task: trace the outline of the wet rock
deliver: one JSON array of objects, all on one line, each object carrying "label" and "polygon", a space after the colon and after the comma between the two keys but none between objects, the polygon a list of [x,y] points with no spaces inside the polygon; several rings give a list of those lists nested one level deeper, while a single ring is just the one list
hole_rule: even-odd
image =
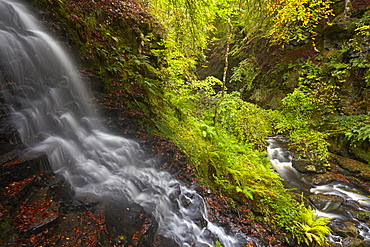
[{"label": "wet rock", "polygon": [[354,155],[357,160],[370,164],[370,143],[366,138],[362,143],[356,146],[352,146],[351,145],[350,150]]},{"label": "wet rock", "polygon": [[159,246],[176,246],[173,240],[157,235],[158,229],[158,224],[153,215],[148,213],[139,205],[126,200],[114,201],[104,201],[104,212],[106,221],[107,231],[114,243],[118,246],[156,246],[155,243]]},{"label": "wet rock", "polygon": [[279,162],[290,162],[292,158],[291,155],[292,154],[288,151],[282,151],[278,157]]},{"label": "wet rock", "polygon": [[333,233],[334,234],[344,238],[349,237],[362,239],[361,235],[360,235],[359,231],[356,226],[353,222],[344,222],[337,220],[333,220],[329,225],[330,228],[332,229]]},{"label": "wet rock", "polygon": [[36,234],[45,230],[46,229],[56,225],[59,219],[59,214],[60,204],[49,197],[45,197],[44,194],[47,191],[43,191],[38,195],[34,196],[30,202],[25,205],[21,205],[21,206],[15,219],[15,223],[16,223],[19,230],[25,232],[29,234]]},{"label": "wet rock", "polygon": [[19,156],[20,152],[16,151],[15,152],[11,152],[3,155],[2,158],[3,162],[0,167],[0,187],[3,187],[15,181],[20,181],[28,177],[33,174],[37,174],[41,172],[50,171],[50,166],[47,157],[43,155],[33,158],[23,158]]},{"label": "wet rock", "polygon": [[342,245],[340,246],[353,247],[369,247],[370,245],[370,243],[367,242],[361,239],[350,237],[348,237],[342,240]]},{"label": "wet rock", "polygon": [[350,145],[349,141],[345,138],[344,134],[337,134],[339,135],[334,135],[330,137],[328,141],[329,141],[330,144],[329,147],[328,146],[330,152],[336,154],[343,156],[350,156],[351,154],[349,150],[350,150]]},{"label": "wet rock", "polygon": [[362,211],[353,211],[352,213],[355,218],[361,221],[366,223],[366,221],[369,226],[370,224],[370,212]]},{"label": "wet rock", "polygon": [[16,129],[14,127],[10,122],[9,118],[2,108],[1,107],[2,105],[0,104],[0,155],[1,155],[15,149],[15,147],[21,143],[19,136]]},{"label": "wet rock", "polygon": [[338,209],[342,204],[344,200],[344,199],[338,196],[333,195],[329,195],[317,194],[318,195],[313,195],[309,196],[309,199],[314,206],[319,210],[326,213],[334,211]]},{"label": "wet rock", "polygon": [[302,173],[309,173],[322,174],[326,172],[326,168],[324,165],[318,164],[313,164],[307,160],[297,159],[293,159],[292,162],[292,166],[297,170]]},{"label": "wet rock", "polygon": [[306,181],[312,183],[314,185],[323,185],[328,184],[334,181],[334,180],[335,179],[327,174],[308,174],[304,177]]},{"label": "wet rock", "polygon": [[0,189],[3,191],[0,209],[0,245],[9,246],[54,246],[56,242],[60,246],[110,246],[110,241],[105,229],[105,221],[102,215],[94,215],[91,211],[87,211],[81,207],[76,207],[72,202],[72,196],[71,189],[65,182],[63,178],[56,178],[53,173],[45,173],[31,174],[27,169],[18,177],[27,177],[22,180],[13,182]]},{"label": "wet rock", "polygon": [[7,243],[12,246],[21,246],[23,241],[28,242],[30,241],[25,238],[32,238],[40,233],[56,226],[60,219],[60,214],[62,205],[57,197],[56,198],[52,188],[48,186],[54,178],[53,173],[41,173],[37,174],[20,174],[21,177],[27,177],[22,180],[12,182],[1,188],[3,192],[1,199],[2,203],[0,206],[0,224],[1,228],[5,227],[7,231],[0,231],[0,238],[3,244]]}]

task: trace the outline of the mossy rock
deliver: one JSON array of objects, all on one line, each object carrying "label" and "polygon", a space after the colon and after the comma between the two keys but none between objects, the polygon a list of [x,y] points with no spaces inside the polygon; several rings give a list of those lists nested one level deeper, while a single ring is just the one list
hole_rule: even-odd
[{"label": "mossy rock", "polygon": [[302,173],[309,173],[322,174],[326,172],[326,166],[323,164],[314,164],[311,162],[307,160],[297,159],[293,159],[292,162],[293,167],[297,170]]},{"label": "mossy rock", "polygon": [[359,161],[338,155],[333,154],[333,157],[342,168],[351,172],[351,173],[355,173],[355,174],[363,179],[368,180],[370,180],[370,167],[369,165]]},{"label": "mossy rock", "polygon": [[[347,238],[349,237],[354,239],[361,238],[359,231],[353,222],[344,222],[332,221],[329,225],[333,232],[333,234],[337,235],[343,238]],[[346,246],[350,246],[348,245],[343,245]]]},{"label": "mossy rock", "polygon": [[362,211],[352,211],[353,216],[357,219],[363,222],[365,222],[370,221],[370,212]]},{"label": "mossy rock", "polygon": [[320,194],[316,195],[313,195],[309,196],[309,199],[315,207],[316,208],[321,211],[326,212],[330,212],[334,211],[340,207],[344,201],[344,199],[338,196],[334,195],[327,195]]},{"label": "mossy rock", "polygon": [[350,237],[345,238],[342,242],[342,246],[351,247],[369,247],[370,245],[370,243],[367,242],[361,239]]},{"label": "mossy rock", "polygon": [[328,184],[336,180],[333,177],[329,176],[326,174],[313,174],[313,175],[305,177],[305,180],[310,181],[312,184],[317,185],[323,185]]},{"label": "mossy rock", "polygon": [[365,162],[369,164],[370,164],[370,154],[369,150],[364,150],[363,148],[357,147],[351,147],[351,150],[356,157],[356,158]]}]

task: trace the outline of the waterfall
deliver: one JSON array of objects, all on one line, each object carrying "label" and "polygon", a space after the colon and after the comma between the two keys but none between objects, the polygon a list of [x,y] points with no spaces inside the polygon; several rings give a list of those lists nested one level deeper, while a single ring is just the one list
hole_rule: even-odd
[{"label": "waterfall", "polygon": [[[152,213],[158,223],[158,234],[173,239],[181,246],[214,246],[214,240],[209,236],[213,234],[225,246],[243,246],[243,242],[254,240],[247,237],[242,238],[225,234],[224,230],[208,221],[205,203],[199,194],[179,182],[167,172],[156,170],[156,161],[145,157],[145,153],[135,141],[111,134],[100,122],[90,98],[90,93],[84,83],[76,73],[74,64],[58,43],[42,30],[38,21],[27,10],[23,4],[9,0],[0,0],[0,71],[1,95],[8,107],[11,118],[18,131],[21,141],[28,148],[27,155],[47,154],[54,173],[65,177],[70,184],[76,196],[80,200],[87,196],[115,200],[125,199],[142,206],[148,213]],[[200,221],[207,221],[202,225]]]}]

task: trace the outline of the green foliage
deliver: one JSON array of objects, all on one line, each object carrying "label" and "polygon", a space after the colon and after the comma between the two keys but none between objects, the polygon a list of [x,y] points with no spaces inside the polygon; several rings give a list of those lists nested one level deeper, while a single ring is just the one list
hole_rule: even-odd
[{"label": "green foliage", "polygon": [[[271,132],[271,125],[267,112],[250,103],[243,101],[237,93],[226,93],[219,105],[219,120],[216,125],[212,127],[212,120],[214,116],[214,109],[221,95],[214,90],[223,83],[211,76],[202,81],[194,80],[189,76],[187,68],[191,67],[197,56],[188,56],[199,50],[194,49],[184,56],[183,52],[187,50],[177,42],[183,42],[191,32],[183,32],[184,28],[178,23],[180,33],[168,35],[164,43],[168,49],[169,53],[163,55],[169,63],[169,67],[165,71],[171,82],[163,91],[162,100],[167,104],[158,106],[157,113],[160,118],[156,120],[157,127],[161,134],[171,138],[178,145],[182,148],[189,157],[204,181],[217,187],[237,200],[252,200],[259,203],[258,207],[263,209],[264,216],[261,220],[272,225],[278,231],[286,231],[290,232],[304,241],[305,236],[299,224],[294,222],[300,222],[300,218],[302,206],[294,200],[281,183],[281,178],[273,170],[264,153],[257,150],[265,150],[265,139]],[[247,90],[253,87],[254,74],[256,66],[253,60],[246,60],[235,71],[233,81],[243,81]],[[233,7],[233,24],[238,21],[236,16],[246,10],[257,9],[250,1],[250,5],[246,6],[241,5],[239,10]],[[187,7],[181,1],[171,6],[162,7],[170,14],[175,11],[184,11]],[[221,19],[231,14],[222,11],[230,10],[227,5],[219,4],[223,6],[218,14]],[[166,26],[170,32],[175,31],[173,23],[180,21],[170,18]],[[306,113],[312,116],[313,105],[308,110],[303,107],[297,115]],[[187,79],[187,83],[175,77],[185,74]],[[302,97],[297,96],[295,111]],[[228,2],[233,6],[238,6],[237,2]],[[186,20],[192,20],[189,16]],[[309,106],[309,100],[305,104]],[[176,10],[172,8],[181,8]]]},{"label": "green foliage", "polygon": [[346,135],[347,138],[351,139],[353,138],[359,141],[363,141],[367,139],[369,142],[370,138],[370,121],[366,122],[368,123],[362,123],[357,126],[358,129],[352,129],[352,131],[351,132],[347,132]]},{"label": "green foliage", "polygon": [[362,18],[355,20],[350,24],[349,29],[353,30],[354,31],[354,35],[353,36],[350,40],[349,44],[348,44],[350,48],[360,52],[365,51],[366,51],[367,47],[366,42],[363,41],[366,40],[366,36],[370,34],[369,30],[370,26],[370,13],[368,10],[362,17]]},{"label": "green foliage", "polygon": [[216,242],[216,247],[223,247],[223,246],[217,239],[216,241],[215,244]]},{"label": "green foliage", "polygon": [[356,58],[351,60],[350,59],[351,66],[353,70],[354,70],[356,74],[360,74],[363,73],[364,75],[364,81],[366,82],[366,86],[369,87],[370,85],[370,65],[369,61],[365,58]]},{"label": "green foliage", "polygon": [[[53,14],[59,21],[68,25],[67,35],[76,42],[84,66],[88,67],[87,72],[92,73],[102,78],[107,88],[121,106],[123,98],[134,98],[131,103],[124,102],[126,108],[139,108],[149,114],[152,107],[156,106],[158,100],[156,95],[161,94],[162,75],[159,73],[162,65],[160,59],[155,57],[151,51],[152,47],[158,50],[163,49],[156,42],[159,38],[162,30],[153,17],[140,5],[135,1],[81,1],[75,0],[67,1],[49,0],[51,1],[35,0],[41,9]],[[133,91],[140,91],[140,95],[134,96]]]},{"label": "green foliage", "polygon": [[334,133],[343,133],[348,140],[353,144],[351,145],[356,145],[356,143],[366,141],[370,141],[370,117],[366,115],[342,115],[340,116],[334,116],[330,118],[325,119],[326,123],[325,124],[326,126],[330,126]]},{"label": "green foliage", "polygon": [[249,58],[242,61],[238,64],[238,66],[233,68],[233,74],[231,75],[230,82],[235,82],[240,83],[243,85],[241,91],[247,90],[251,90],[253,87],[253,82],[256,77],[257,77],[258,73],[256,66],[257,64],[255,60],[256,59],[254,59]]},{"label": "green foliage", "polygon": [[[305,236],[302,228],[299,224],[304,206],[292,198],[290,192],[285,189],[278,174],[273,170],[264,152],[260,152],[255,148],[265,149],[265,139],[271,130],[267,112],[252,104],[242,101],[238,93],[226,94],[220,106],[220,120],[216,126],[211,126],[213,110],[217,96],[212,88],[220,82],[214,78],[209,78],[202,81],[194,81],[177,85],[167,96],[173,99],[170,104],[159,109],[162,119],[156,123],[161,133],[172,138],[185,152],[190,158],[199,173],[208,184],[212,184],[236,200],[251,200],[258,204],[256,208],[261,208],[263,217],[258,220],[270,225],[279,232],[290,232],[301,241],[305,241]],[[173,97],[181,99],[176,101]]]},{"label": "green foliage", "polygon": [[266,140],[268,136],[272,133],[271,125],[269,121],[267,112],[261,109],[255,105],[247,102],[243,101],[238,93],[234,92],[234,93],[225,95],[224,99],[220,106],[219,112],[220,116],[220,123],[224,129],[236,137],[239,141],[252,144],[254,148],[261,151],[266,149]]},{"label": "green foliage", "polygon": [[334,14],[330,6],[333,1],[325,0],[316,0],[314,1],[306,0],[249,0],[247,1],[228,1],[231,5],[238,6],[240,15],[236,22],[246,34],[245,42],[249,43],[253,40],[260,40],[264,38],[269,39],[272,43],[281,44],[287,44],[292,41],[297,42],[311,39],[314,47],[314,37],[317,33],[317,27],[321,24],[328,24],[329,18]]},{"label": "green foliage", "polygon": [[331,221],[327,218],[318,218],[313,215],[312,211],[308,210],[309,209],[304,209],[301,215],[302,219],[298,222],[296,222],[300,228],[300,234],[302,234],[301,238],[298,238],[299,243],[304,242],[308,246],[327,246],[327,237],[330,233],[330,228],[326,225]]},{"label": "green foliage", "polygon": [[[304,243],[308,246],[328,246],[327,237],[330,233],[331,229],[327,226],[330,221],[328,218],[317,217],[311,209],[306,207],[304,204],[287,197],[275,197],[272,196],[268,197],[259,198],[259,205],[266,220],[270,218],[277,217],[278,219],[270,226],[274,228],[278,226],[273,224],[276,222],[282,227],[288,230],[296,239],[299,245]],[[274,209],[273,211],[264,209],[264,205],[271,205]],[[271,212],[277,212],[279,213],[271,216]]]},{"label": "green foliage", "polygon": [[350,64],[352,68],[356,73],[358,75],[363,74],[365,82],[366,82],[366,86],[370,86],[370,64],[366,55],[366,51],[368,46],[366,41],[368,36],[370,35],[370,12],[366,14],[365,13],[364,17],[359,20],[351,25],[355,25],[355,31],[354,29],[355,34],[348,44],[348,49],[354,50],[364,55],[357,57],[350,60]]},{"label": "green foliage", "polygon": [[293,93],[289,94],[282,100],[283,106],[281,113],[281,118],[279,122],[276,127],[282,132],[285,132],[289,130],[302,129],[306,129],[310,125],[309,121],[313,118],[314,113],[315,105],[310,97],[304,92],[298,89],[294,89]]},{"label": "green foliage", "polygon": [[161,42],[166,48],[166,52],[162,54],[169,64],[171,70],[178,75],[190,75],[189,70],[194,68],[197,60],[203,59],[203,50],[206,48],[207,44],[208,35],[213,28],[212,22],[215,17],[214,0],[208,0],[195,1],[185,0],[175,1],[157,0],[152,0],[152,13],[160,20],[162,25],[167,29],[166,35]]},{"label": "green foliage", "polygon": [[313,37],[316,33],[316,28],[320,22],[326,22],[332,14],[332,10],[330,7],[331,1],[319,0],[282,0],[278,1],[272,1],[266,6],[269,12],[270,17],[272,20],[272,25],[267,34],[272,38],[274,42],[281,43],[287,43],[291,41],[301,41],[309,38],[314,39]]},{"label": "green foliage", "polygon": [[[236,157],[230,157],[230,154],[223,156],[229,160],[222,160],[222,162],[228,161],[228,164],[223,173],[214,174],[215,181],[226,189],[234,192],[243,194],[246,198],[253,199],[257,196],[270,195],[267,188],[271,187],[275,190],[279,187],[280,181],[278,174],[274,173],[268,160],[264,158],[262,153],[256,152],[251,150],[246,146],[239,145],[239,147],[233,147],[234,151],[231,155],[236,155]],[[222,148],[228,148],[224,145],[221,145],[219,151],[221,152]],[[279,189],[283,190],[283,186]],[[218,156],[222,159],[224,157]]]},{"label": "green foliage", "polygon": [[295,65],[296,68],[299,68],[299,75],[298,81],[300,86],[309,86],[315,82],[321,75],[322,71],[322,66],[320,66],[320,64],[315,63],[310,59],[306,60],[308,61],[304,61],[299,64],[300,65]]},{"label": "green foliage", "polygon": [[328,145],[329,145],[325,139],[327,135],[314,129],[314,123],[315,125],[314,116],[315,104],[307,94],[296,88],[293,93],[290,94],[283,99],[283,107],[281,112],[273,112],[271,116],[274,120],[276,124],[275,127],[279,133],[285,134],[289,139],[290,145],[297,153],[297,154],[303,158],[308,158],[310,161],[315,163],[320,162],[327,163],[327,159],[329,155],[328,150]]},{"label": "green foliage", "polygon": [[[150,6],[160,25],[146,11],[142,11],[133,1],[114,1],[114,4],[106,5],[110,1],[67,1],[50,0],[44,2],[59,6],[57,10],[50,11],[67,23],[71,23],[71,34],[79,46],[83,60],[107,82],[106,88],[116,93],[117,98],[122,97],[122,92],[129,92],[133,104],[143,109],[150,117],[151,131],[171,139],[185,152],[203,180],[239,201],[247,201],[257,204],[262,214],[261,223],[272,225],[276,232],[291,232],[299,241],[319,242],[325,232],[314,232],[319,239],[305,233],[314,231],[302,227],[303,206],[292,198],[292,194],[285,189],[278,174],[273,170],[264,151],[266,138],[271,132],[269,116],[268,112],[250,103],[243,101],[238,93],[226,93],[222,101],[215,88],[224,84],[212,76],[200,81],[195,79],[192,70],[198,60],[202,60],[211,31],[220,30],[224,27],[226,18],[234,26],[236,31],[244,30],[246,37],[253,32],[260,33],[260,37],[267,37],[275,39],[268,24],[274,22],[278,15],[273,14],[268,18],[267,3],[276,2],[271,0],[233,1],[213,1],[209,0],[195,1],[186,0],[176,1],[154,0]],[[303,139],[294,136],[295,130],[310,130],[315,104],[309,94],[304,89],[295,91],[285,99],[282,114],[275,118],[281,121],[276,123],[282,132],[293,132],[294,141]],[[254,87],[255,73],[259,67],[256,59],[244,59],[234,74],[233,80],[244,82],[246,91]],[[216,103],[219,103],[220,120],[212,127]],[[302,82],[305,86],[314,84],[314,78],[308,78],[310,82]],[[219,29],[214,28],[216,18],[219,22]],[[309,70],[310,64],[306,69],[312,74],[317,72]],[[139,93],[133,94],[134,89],[139,89]],[[313,24],[306,29],[311,31]],[[285,42],[292,39],[284,37]]]},{"label": "green foliage", "polygon": [[339,83],[341,83],[345,82],[349,75],[349,69],[351,68],[349,64],[341,62],[334,60],[330,60],[329,62],[325,63],[326,70],[330,73],[331,77],[331,80],[335,80]]},{"label": "green foliage", "polygon": [[[316,113],[322,115],[334,112],[334,100],[338,98],[338,91],[340,88],[333,79],[339,80],[339,82],[343,82],[343,76],[347,74],[347,66],[339,63],[326,63],[323,65],[318,63],[314,63],[311,59],[294,66],[299,70],[298,84],[298,88],[303,91],[311,99],[314,106]],[[330,71],[330,75],[328,79],[323,76],[326,71]],[[333,67],[335,69],[330,69]]]},{"label": "green foliage", "polygon": [[302,129],[293,131],[289,135],[289,139],[291,142],[289,145],[297,152],[299,156],[303,158],[307,158],[314,163],[322,163],[327,164],[327,159],[329,158],[329,154],[328,150],[329,144],[326,140],[328,134],[324,133],[311,129],[305,130]]}]

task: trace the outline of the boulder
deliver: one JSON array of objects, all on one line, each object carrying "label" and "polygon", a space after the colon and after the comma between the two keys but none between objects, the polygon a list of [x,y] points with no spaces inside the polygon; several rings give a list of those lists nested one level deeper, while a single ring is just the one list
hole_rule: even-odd
[{"label": "boulder", "polygon": [[357,239],[362,239],[362,237],[359,232],[358,228],[356,226],[353,222],[345,221],[345,222],[338,220],[334,220],[330,222],[329,226],[332,230],[334,235],[337,235],[343,238],[347,238],[349,237]]},{"label": "boulder", "polygon": [[342,245],[340,246],[353,247],[369,247],[370,245],[370,243],[367,242],[361,239],[350,237],[348,237],[342,240]]},{"label": "boulder", "polygon": [[316,194],[318,195],[313,195],[309,196],[309,199],[311,202],[315,207],[317,209],[323,212],[327,213],[332,212],[336,210],[341,206],[344,201],[345,200],[341,197],[334,195],[330,195]]},{"label": "boulder", "polygon": [[302,173],[309,173],[322,174],[326,172],[326,166],[323,164],[314,164],[307,160],[299,159],[293,159],[292,162],[292,166],[297,170]]}]

